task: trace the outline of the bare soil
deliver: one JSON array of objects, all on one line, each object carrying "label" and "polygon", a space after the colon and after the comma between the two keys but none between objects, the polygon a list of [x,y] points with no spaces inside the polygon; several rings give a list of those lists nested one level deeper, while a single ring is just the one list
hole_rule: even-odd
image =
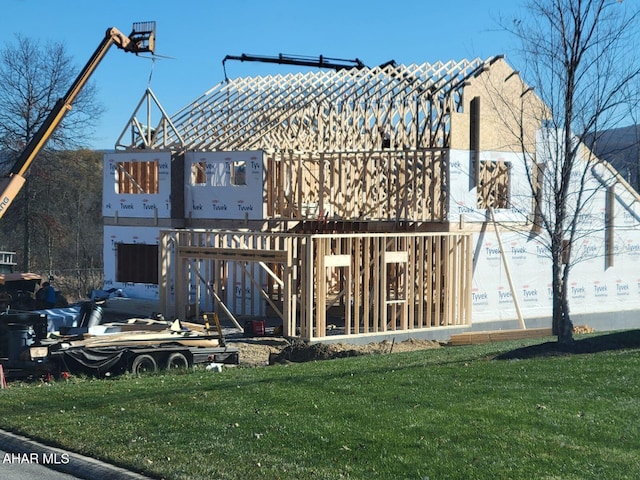
[{"label": "bare soil", "polygon": [[[247,366],[263,366],[273,364],[314,361],[361,355],[372,355],[440,348],[443,344],[437,341],[418,339],[411,339],[401,342],[382,341],[363,345],[354,345],[342,343],[330,344],[306,344],[302,342],[292,343],[284,339],[275,337],[258,337],[229,342],[240,349],[240,364]],[[584,334],[594,333],[592,328],[584,326],[574,330],[577,337],[571,344],[564,344],[554,341],[517,348],[491,358],[497,360],[521,359],[552,356],[597,353],[595,352],[635,349],[640,349],[640,330],[620,331],[594,336]]]},{"label": "bare soil", "polygon": [[442,345],[437,341],[417,339],[411,339],[401,342],[384,341],[371,343],[364,345],[354,345],[342,343],[326,344],[328,343],[308,344],[301,342],[292,343],[280,338],[268,338],[262,337],[230,342],[229,344],[240,349],[239,361],[242,366],[261,366],[294,362],[294,363],[341,358],[360,355],[375,355],[438,348]]}]

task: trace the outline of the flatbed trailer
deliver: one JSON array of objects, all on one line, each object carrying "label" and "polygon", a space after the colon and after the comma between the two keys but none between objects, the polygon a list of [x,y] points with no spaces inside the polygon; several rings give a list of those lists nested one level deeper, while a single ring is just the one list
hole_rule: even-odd
[{"label": "flatbed trailer", "polygon": [[179,345],[114,346],[104,347],[74,347],[52,351],[45,356],[36,356],[48,347],[41,344],[31,346],[25,351],[25,355],[35,352],[33,358],[14,360],[0,358],[6,379],[25,377],[37,377],[47,375],[58,377],[65,372],[76,375],[81,374],[102,377],[122,374],[127,372],[135,374],[151,373],[165,369],[187,369],[200,364],[239,364],[239,349],[230,346],[208,347],[190,347]]},{"label": "flatbed trailer", "polygon": [[48,375],[59,376],[64,372],[100,376],[118,375],[127,372],[135,374],[149,373],[164,369],[189,368],[199,364],[239,364],[239,349],[226,345],[222,336],[203,334],[191,331],[171,331],[169,326],[163,331],[130,331],[112,335],[70,335],[52,338],[46,334],[46,315],[25,312],[0,315],[0,363],[7,378],[28,377]]},{"label": "flatbed trailer", "polygon": [[239,356],[238,349],[233,347],[190,347],[179,345],[162,344],[160,345],[130,346],[88,347],[75,347],[51,352],[47,360],[54,365],[57,373],[64,372],[102,376],[118,375],[127,372],[135,374],[151,373],[165,369],[187,369],[199,364],[219,363],[224,364],[238,364]]}]

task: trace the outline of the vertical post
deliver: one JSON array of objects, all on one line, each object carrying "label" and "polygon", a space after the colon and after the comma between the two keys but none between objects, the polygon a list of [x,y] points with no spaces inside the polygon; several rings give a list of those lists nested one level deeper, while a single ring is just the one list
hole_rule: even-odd
[{"label": "vertical post", "polygon": [[362,282],[362,286],[363,312],[362,316],[363,320],[363,333],[370,333],[372,327],[371,322],[372,316],[370,307],[371,303],[369,299],[371,295],[371,288],[372,282],[371,273],[372,269],[371,260],[371,248],[372,236],[366,236],[363,240],[364,242],[362,252],[363,259],[362,263],[364,272]]},{"label": "vertical post", "polygon": [[427,237],[427,245],[425,251],[426,279],[427,279],[425,292],[426,298],[426,327],[432,327],[435,302],[434,299],[434,287],[433,282],[435,269],[434,256],[434,236],[431,235]]},{"label": "vertical post", "polygon": [[455,283],[455,279],[452,273],[452,264],[453,262],[451,244],[451,238],[448,234],[443,237],[443,247],[442,256],[443,268],[441,288],[442,290],[441,298],[443,299],[443,317],[441,318],[440,325],[449,325],[453,324],[452,318],[454,314],[451,307],[452,305],[452,300],[455,294],[455,290],[452,288]]},{"label": "vertical post", "polygon": [[[327,189],[325,185],[326,181],[324,171],[325,155],[322,151],[318,157],[318,208],[317,213],[318,217],[323,216],[327,208],[325,205],[325,194],[327,194]],[[310,158],[310,162],[314,160]]]},{"label": "vertical post", "polygon": [[472,289],[473,265],[472,234],[467,234],[465,238],[466,239],[465,248],[465,262],[466,268],[465,297],[466,306],[465,325],[471,325],[472,321],[472,297],[471,293]]},{"label": "vertical post", "polygon": [[470,103],[470,150],[472,151],[473,159],[473,186],[479,186],[480,146],[480,97],[474,97]]},{"label": "vertical post", "polygon": [[614,244],[614,227],[615,205],[615,184],[607,187],[606,194],[606,204],[605,208],[606,212],[605,217],[605,222],[606,238],[605,242],[606,254],[606,268],[612,267],[614,264],[615,253]]},{"label": "vertical post", "polygon": [[283,301],[283,335],[285,338],[295,336],[296,328],[296,306],[297,292],[294,293],[294,286],[296,283],[295,269],[293,260],[294,250],[293,238],[285,238],[286,246],[285,250],[287,254],[286,262],[283,266],[283,278],[284,282]]},{"label": "vertical post", "polygon": [[315,238],[310,236],[306,238],[305,257],[303,262],[305,274],[304,275],[304,290],[306,295],[305,302],[304,321],[301,327],[301,333],[302,337],[310,340],[313,336],[313,328],[315,321],[313,311],[314,313],[314,276],[313,272],[314,268],[313,259],[313,254],[314,250],[313,245]]},{"label": "vertical post", "polygon": [[386,325],[386,309],[381,307],[382,303],[381,285],[384,285],[386,280],[382,277],[387,274],[383,270],[383,266],[381,263],[381,253],[380,246],[381,240],[379,236],[376,236],[371,238],[374,243],[373,248],[373,277],[373,328],[373,332],[378,332],[380,329],[380,325]]},{"label": "vertical post", "polygon": [[167,238],[169,234],[166,232],[161,231],[159,239],[158,257],[158,272],[159,276],[158,280],[159,302],[159,311],[167,318],[169,318],[169,302],[168,293],[169,291],[168,284],[170,276],[169,273],[169,251]]},{"label": "vertical post", "polygon": [[352,285],[353,293],[353,315],[352,320],[354,329],[353,334],[360,334],[360,308],[362,297],[362,287],[361,289],[362,281],[362,237],[357,237],[352,239],[352,249],[351,253],[353,258],[353,264],[354,264],[352,277],[353,281]]},{"label": "vertical post", "polygon": [[433,285],[435,309],[433,318],[434,326],[440,326],[442,323],[443,301],[442,276],[442,271],[444,264],[442,249],[443,237],[439,236],[435,237],[434,260],[434,283]]},{"label": "vertical post", "polygon": [[417,284],[417,290],[414,295],[413,309],[417,308],[417,328],[423,328],[425,320],[425,312],[424,308],[425,304],[425,288],[424,284],[425,276],[425,268],[427,260],[425,253],[425,242],[429,237],[419,236],[415,240],[418,242],[416,254],[414,261],[416,271],[414,271]]},{"label": "vertical post", "polygon": [[534,208],[533,231],[536,232],[540,232],[542,225],[542,206],[544,187],[545,164],[534,162],[533,168],[535,184]]},{"label": "vertical post", "polygon": [[181,256],[179,246],[180,248],[182,241],[181,237],[174,245],[175,251],[174,283],[174,315],[182,318],[185,311],[185,305],[184,298],[185,290],[188,291],[185,287],[184,283],[188,280],[188,275],[185,264],[185,259]]}]

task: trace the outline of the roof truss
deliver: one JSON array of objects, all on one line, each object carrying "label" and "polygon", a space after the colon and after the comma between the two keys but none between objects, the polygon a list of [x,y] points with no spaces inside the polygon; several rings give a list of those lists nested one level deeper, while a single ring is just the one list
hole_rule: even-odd
[{"label": "roof truss", "polygon": [[[167,148],[197,150],[275,150],[340,151],[394,148],[440,148],[449,146],[449,114],[460,109],[465,84],[469,79],[488,68],[499,56],[486,60],[477,59],[405,66],[389,64],[371,68],[358,68],[258,77],[237,78],[220,83],[169,118],[163,111],[162,120],[152,132],[143,130],[133,116],[129,125],[136,128],[144,148]],[[149,89],[146,93],[160,106]]]}]

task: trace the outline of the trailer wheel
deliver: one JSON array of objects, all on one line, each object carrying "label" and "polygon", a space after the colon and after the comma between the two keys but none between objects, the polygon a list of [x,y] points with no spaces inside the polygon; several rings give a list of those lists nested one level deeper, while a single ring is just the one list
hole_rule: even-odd
[{"label": "trailer wheel", "polygon": [[186,369],[189,367],[189,363],[185,355],[181,353],[177,352],[170,355],[167,360],[166,364],[166,368],[170,370],[173,369]]},{"label": "trailer wheel", "polygon": [[157,364],[155,360],[151,355],[143,354],[135,357],[131,365],[131,373],[137,375],[145,373],[153,373],[157,371]]}]

